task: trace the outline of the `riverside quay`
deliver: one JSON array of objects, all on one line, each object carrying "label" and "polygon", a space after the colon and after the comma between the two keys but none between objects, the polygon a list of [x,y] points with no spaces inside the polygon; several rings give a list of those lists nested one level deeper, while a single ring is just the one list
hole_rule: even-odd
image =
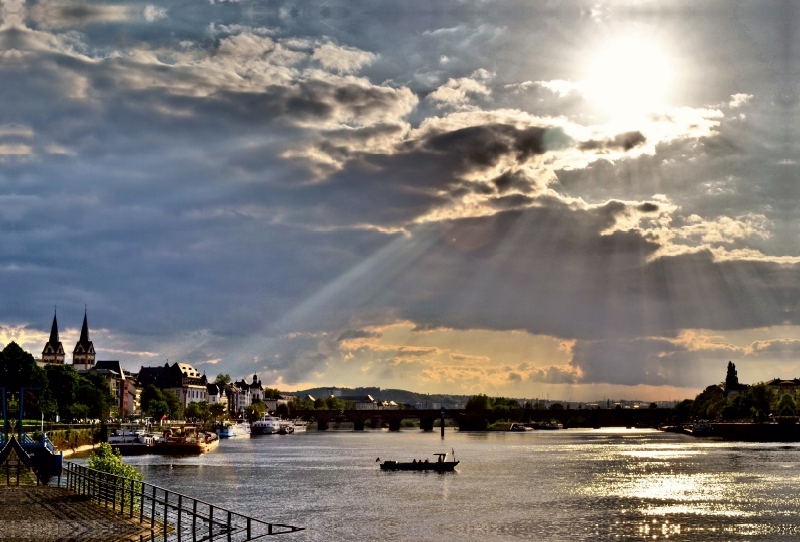
[{"label": "riverside quay", "polygon": [[98,471],[63,460],[62,454],[54,454],[52,445],[43,434],[36,440],[27,433],[9,436],[4,430],[0,452],[0,529],[3,539],[50,541],[96,540],[111,541],[247,541],[269,536],[299,532],[304,528],[284,524],[261,521],[203,501],[143,482]]}]

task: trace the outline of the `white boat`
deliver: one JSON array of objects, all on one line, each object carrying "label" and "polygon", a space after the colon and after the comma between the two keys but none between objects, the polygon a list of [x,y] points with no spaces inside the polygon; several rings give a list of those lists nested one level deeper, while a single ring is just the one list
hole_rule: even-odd
[{"label": "white boat", "polygon": [[266,414],[261,419],[256,421],[251,424],[251,434],[278,434],[286,423],[279,417]]},{"label": "white boat", "polygon": [[307,422],[303,421],[299,419],[297,419],[293,421],[294,432],[305,432],[307,428]]},{"label": "white boat", "polygon": [[143,447],[150,447],[160,441],[160,435],[146,432],[142,430],[116,430],[114,433],[108,436],[108,442],[114,449],[125,449]]},{"label": "white boat", "polygon": [[249,435],[251,432],[251,426],[246,422],[239,422],[233,423],[226,421],[217,424],[215,431],[220,438],[230,438],[242,435]]}]

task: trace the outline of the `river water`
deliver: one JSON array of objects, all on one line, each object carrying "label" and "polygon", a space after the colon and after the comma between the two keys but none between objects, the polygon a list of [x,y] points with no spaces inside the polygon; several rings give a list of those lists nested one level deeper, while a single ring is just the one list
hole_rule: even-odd
[{"label": "river water", "polygon": [[[288,541],[379,541],[383,542],[565,540],[790,540],[800,535],[800,445],[722,443],[662,432],[624,429],[465,433],[448,428],[444,442],[438,432],[424,433],[419,430],[346,432],[310,432],[286,436],[240,437],[223,441],[216,450],[203,456],[174,458],[155,456],[125,458],[142,469],[146,481],[265,520],[307,527],[307,531],[278,537]],[[454,450],[461,463],[455,473],[381,472],[375,458],[404,460],[434,458],[431,453]]]}]

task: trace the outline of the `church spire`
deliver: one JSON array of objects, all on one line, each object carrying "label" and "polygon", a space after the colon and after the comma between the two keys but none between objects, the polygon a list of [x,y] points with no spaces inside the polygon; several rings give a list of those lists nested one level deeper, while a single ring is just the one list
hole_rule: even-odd
[{"label": "church spire", "polygon": [[58,314],[54,313],[54,318],[52,324],[49,341],[50,344],[54,345],[59,343],[59,339],[57,319],[57,315]]},{"label": "church spire", "polygon": [[79,343],[85,347],[86,347],[89,342],[90,344],[88,325],[86,309],[85,312],[80,336]]},{"label": "church spire", "polygon": [[56,315],[55,313],[48,342],[45,345],[42,354],[42,361],[46,363],[64,364],[65,354],[62,343],[59,340],[58,327]]},{"label": "church spire", "polygon": [[80,368],[85,370],[93,368],[95,363],[95,351],[92,343],[89,337],[89,332],[87,314],[85,309],[84,318],[80,336],[73,352],[73,365],[76,369]]}]

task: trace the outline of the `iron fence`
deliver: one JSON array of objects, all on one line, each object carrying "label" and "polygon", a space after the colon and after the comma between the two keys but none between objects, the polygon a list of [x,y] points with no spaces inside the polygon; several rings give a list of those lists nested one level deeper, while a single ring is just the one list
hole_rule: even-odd
[{"label": "iron fence", "polygon": [[122,515],[139,521],[141,525],[149,526],[149,535],[141,535],[140,539],[164,542],[183,541],[229,541],[244,542],[268,536],[298,532],[305,528],[279,523],[269,523],[178,493],[147,483],[102,472],[65,461],[60,484],[76,494],[88,497],[92,501],[112,509]]}]

